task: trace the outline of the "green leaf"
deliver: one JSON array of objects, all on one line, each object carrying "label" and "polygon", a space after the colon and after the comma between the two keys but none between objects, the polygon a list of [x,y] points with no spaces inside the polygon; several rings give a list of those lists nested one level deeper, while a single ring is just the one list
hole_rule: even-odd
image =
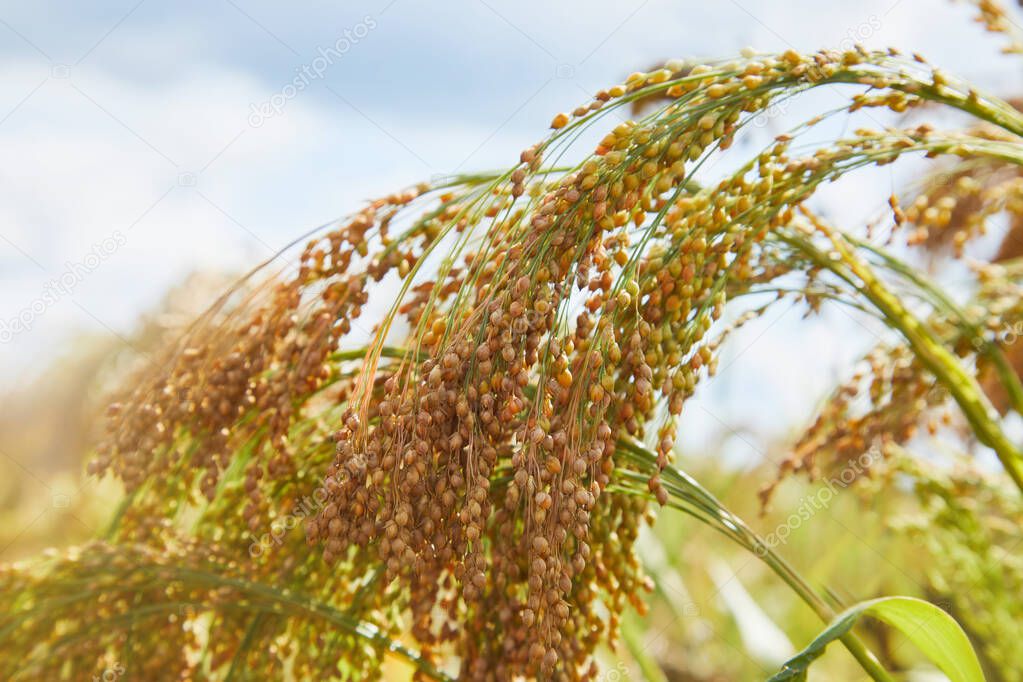
[{"label": "green leaf", "polygon": [[940,608],[928,602],[910,597],[896,596],[862,602],[839,614],[831,624],[799,654],[787,662],[780,672],[770,678],[769,682],[805,681],[810,664],[823,654],[828,644],[850,631],[856,621],[863,615],[869,615],[898,629],[911,641],[953,682],[984,682],[984,676],[975,652],[966,635],[954,619]]}]

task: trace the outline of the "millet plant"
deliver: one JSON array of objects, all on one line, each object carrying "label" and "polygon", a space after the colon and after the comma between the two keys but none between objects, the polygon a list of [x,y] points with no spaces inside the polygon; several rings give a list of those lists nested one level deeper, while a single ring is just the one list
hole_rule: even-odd
[{"label": "millet plant", "polygon": [[[420,679],[596,679],[598,646],[615,643],[624,610],[644,611],[650,583],[634,550],[637,535],[663,505],[690,513],[762,559],[827,624],[840,608],[673,462],[678,418],[699,384],[715,374],[720,346],[730,333],[782,301],[798,301],[810,312],[836,304],[879,319],[893,332],[827,403],[779,472],[819,475],[876,448],[890,458],[938,414],[994,453],[1009,480],[1023,492],[1023,450],[1005,431],[1004,413],[1023,413],[1023,387],[1002,333],[1023,319],[1023,269],[1012,261],[974,264],[977,288],[964,304],[893,253],[892,245],[968,244],[995,213],[1023,214],[1023,113],[914,56],[858,48],[840,52],[757,54],[719,61],[676,61],[633,75],[552,121],[552,131],[503,172],[445,178],[379,198],[348,218],[318,229],[238,283],[171,345],[142,365],[110,411],[107,431],[90,471],[122,480],[127,492],[105,537],[80,549],[0,569],[0,674],[5,679],[81,679],[122,664],[137,679],[364,679],[374,677],[387,656],[406,660]],[[830,224],[806,205],[818,189],[864,167],[892,164],[907,156],[933,157],[947,179],[906,202],[892,194],[887,220],[868,231]],[[846,104],[800,124],[748,159],[735,158],[750,121],[776,104],[817,87],[841,92]],[[809,134],[832,116],[885,109],[904,114],[900,128],[862,129],[823,144]],[[892,678],[853,630],[841,640],[873,680]],[[978,3],[989,29],[1009,34],[996,4]],[[921,121],[943,107],[966,123],[947,129]],[[726,156],[729,172],[714,173],[711,164]],[[928,496],[954,494],[930,484]]]}]

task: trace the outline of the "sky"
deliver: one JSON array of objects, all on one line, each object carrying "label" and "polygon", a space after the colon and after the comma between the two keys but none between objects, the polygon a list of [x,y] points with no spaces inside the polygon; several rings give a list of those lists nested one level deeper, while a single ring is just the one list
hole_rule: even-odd
[{"label": "sky", "polygon": [[[625,75],[673,57],[728,56],[749,45],[765,51],[891,45],[928,55],[932,62],[999,93],[1023,92],[1020,60],[997,59],[999,41],[970,22],[971,6],[944,0],[788,1],[597,0],[560,2],[476,0],[351,2],[240,0],[97,0],[87,3],[2,1],[0,11],[0,382],[24,382],[49,358],[66,351],[79,332],[122,335],[173,286],[193,271],[240,271],[267,257],[298,234],[357,209],[361,201],[439,174],[506,167],[545,132],[554,113],[570,110]],[[820,395],[870,343],[872,331],[866,330],[856,343],[837,343],[847,330],[864,332],[863,322],[839,317],[832,325],[795,327],[799,316],[782,313],[740,339],[722,364],[721,391],[755,382],[757,399],[718,421],[772,424],[807,395]],[[815,363],[806,364],[805,343],[814,346]],[[10,321],[29,321],[13,334]]]}]

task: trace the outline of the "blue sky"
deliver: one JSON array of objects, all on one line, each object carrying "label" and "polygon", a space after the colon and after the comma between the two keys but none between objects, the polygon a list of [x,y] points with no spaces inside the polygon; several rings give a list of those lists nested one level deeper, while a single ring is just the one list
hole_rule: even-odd
[{"label": "blue sky", "polygon": [[[7,2],[0,5],[0,320],[10,320],[35,305],[31,327],[0,347],[0,377],[18,381],[40,359],[60,350],[77,330],[122,334],[165,290],[195,269],[244,269],[306,229],[353,210],[362,200],[440,173],[503,167],[543,134],[554,112],[572,109],[597,89],[670,57],[729,55],[748,45],[764,50],[837,48],[856,39],[871,47],[894,45],[926,54],[935,62],[1001,93],[1023,90],[1019,60],[996,59],[998,42],[970,23],[970,7],[941,0],[813,1],[724,0],[717,2],[649,0],[500,3],[496,0],[337,2],[271,2],[267,0]],[[734,372],[759,372],[766,387],[791,374],[791,364],[765,368],[759,354],[789,357],[792,337],[782,323],[735,352]],[[821,371],[800,380],[821,388],[871,340],[868,333],[860,345],[835,353],[822,352]],[[80,275],[66,292],[46,297],[47,284],[77,266]],[[276,97],[279,109],[255,127],[251,112]],[[286,88],[304,69],[315,72],[293,96]],[[317,72],[316,57],[333,47],[339,54]],[[813,343],[825,349],[835,338],[826,331],[818,338]],[[841,319],[831,330],[859,327]]]}]

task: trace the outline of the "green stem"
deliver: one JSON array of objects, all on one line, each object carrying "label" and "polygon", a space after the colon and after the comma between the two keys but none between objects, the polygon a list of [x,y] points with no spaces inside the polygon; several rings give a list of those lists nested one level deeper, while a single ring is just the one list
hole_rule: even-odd
[{"label": "green stem", "polygon": [[[708,491],[689,475],[672,465],[659,472],[666,480],[669,491],[678,502],[675,508],[691,515],[714,528],[756,555],[802,599],[826,625],[838,615],[795,569],[779,555],[739,517],[727,509]],[[895,682],[861,640],[851,631],[841,637],[842,643],[875,682]],[[657,455],[633,440],[620,439],[617,445],[632,461],[640,466],[644,474],[652,475],[658,472]],[[645,492],[640,486],[637,491]]]},{"label": "green stem", "polygon": [[[788,562],[768,548],[761,559],[811,607],[824,623],[829,623],[837,616],[835,612],[791,566]],[[860,639],[853,632],[848,632],[840,638],[843,644],[867,673],[875,680],[893,682],[893,679]]]},{"label": "green stem", "polygon": [[849,235],[844,235],[847,241],[874,254],[883,260],[884,264],[914,284],[928,297],[934,305],[959,321],[961,330],[975,347],[979,347],[979,352],[993,362],[995,369],[1015,411],[1023,415],[1023,384],[999,345],[990,341],[983,335],[981,325],[972,320],[947,294],[920,272],[899,260],[884,250],[869,243]]},{"label": "green stem", "polygon": [[[874,275],[869,266],[859,258],[841,235],[819,224],[818,228],[828,235],[841,257],[840,263],[826,257],[821,264],[848,281],[874,305],[906,340],[917,357],[951,393],[980,441],[993,449],[1007,472],[1023,493],[1023,454],[1008,438],[999,425],[994,410],[973,377],[963,368],[954,355],[929,332]],[[849,273],[843,273],[841,265],[847,266]],[[794,242],[802,248],[813,246]],[[849,277],[850,272],[858,283]]]}]

